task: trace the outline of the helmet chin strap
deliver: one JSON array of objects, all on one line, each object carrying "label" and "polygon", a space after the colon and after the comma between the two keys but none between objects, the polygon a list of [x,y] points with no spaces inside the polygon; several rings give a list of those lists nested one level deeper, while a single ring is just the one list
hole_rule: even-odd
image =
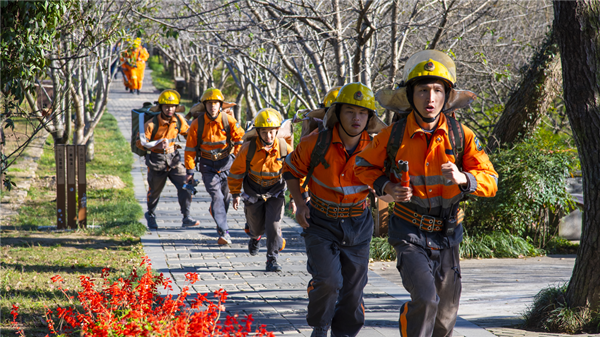
[{"label": "helmet chin strap", "polygon": [[[217,116],[218,118],[219,113],[217,113],[215,117],[211,117],[213,116],[208,112],[208,109],[206,109],[206,105],[204,103],[203,101],[203,103],[205,106],[206,112],[207,117],[212,121],[216,120]],[[220,112],[222,104],[221,102],[219,108],[218,112]]]},{"label": "helmet chin strap", "polygon": [[449,98],[449,90],[448,92],[445,96],[444,104],[442,108],[438,114],[434,117],[424,117],[418,110],[415,106],[413,101],[413,97],[414,89],[413,85],[408,85],[407,88],[406,93],[407,99],[411,107],[416,114],[426,123],[431,123],[435,122],[443,111],[444,108]]}]

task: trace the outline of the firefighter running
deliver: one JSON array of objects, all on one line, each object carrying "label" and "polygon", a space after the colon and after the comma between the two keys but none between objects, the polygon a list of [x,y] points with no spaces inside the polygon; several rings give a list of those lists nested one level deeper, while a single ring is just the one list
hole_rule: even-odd
[{"label": "firefighter running", "polygon": [[233,197],[233,208],[237,210],[241,199],[244,203],[244,209],[250,237],[248,244],[248,250],[251,256],[258,255],[261,237],[266,231],[267,247],[266,271],[280,272],[282,268],[278,261],[279,253],[285,246],[285,240],[282,236],[280,225],[284,211],[286,184],[282,177],[282,166],[286,155],[292,151],[292,147],[286,143],[285,139],[277,137],[282,121],[281,115],[275,109],[267,108],[260,110],[254,121],[254,128],[257,135],[245,142],[232,165],[228,179],[229,187]]},{"label": "firefighter running", "polygon": [[218,245],[231,244],[231,238],[228,230],[227,219],[227,213],[231,199],[227,182],[227,177],[235,156],[238,152],[242,144],[242,138],[244,131],[240,128],[235,119],[221,110],[225,98],[219,89],[209,88],[203,94],[200,100],[205,105],[206,111],[193,121],[188,132],[185,151],[185,166],[187,170],[187,181],[193,181],[193,169],[196,168],[201,173],[203,182],[207,191],[211,197],[210,213],[217,225],[217,231],[219,236]]},{"label": "firefighter running", "polygon": [[140,90],[142,87],[146,62],[149,57],[148,51],[141,44],[141,38],[136,38],[133,42],[131,48],[123,52],[121,56],[122,68],[124,76],[123,80],[126,88],[133,94],[134,93],[140,94]]},{"label": "firefighter running", "polygon": [[303,138],[294,152],[286,157],[284,168],[284,177],[295,200],[303,200],[300,179],[306,176],[310,194],[310,203],[297,202],[296,219],[303,228],[307,255],[307,270],[313,275],[308,287],[309,299],[307,321],[313,328],[312,336],[326,336],[330,327],[334,336],[356,336],[364,324],[363,290],[367,282],[369,247],[373,230],[373,218],[366,204],[368,186],[357,179],[353,169],[356,155],[371,142],[368,130],[376,118],[374,97],[371,89],[360,83],[351,83],[342,87],[336,99],[326,114],[323,122],[325,129],[317,134],[312,134]]},{"label": "firefighter running", "polygon": [[180,159],[180,155],[175,142],[178,135],[187,135],[189,127],[185,119],[177,114],[176,110],[180,102],[180,96],[178,92],[173,90],[165,90],[160,94],[158,102],[161,113],[145,123],[144,134],[149,143],[144,147],[138,139],[137,146],[145,151],[151,151],[144,157],[148,168],[148,177],[147,210],[145,217],[149,228],[154,229],[158,228],[155,213],[161,193],[168,178],[177,187],[177,194],[181,212],[183,216],[182,226],[194,226],[199,225],[199,221],[194,220],[190,215],[190,208],[192,197],[190,193],[182,188],[186,180],[186,171]]},{"label": "firefighter running", "polygon": [[[378,195],[390,194],[396,202],[389,226],[389,241],[397,252],[397,264],[404,286],[411,296],[411,301],[405,303],[400,310],[400,335],[406,337],[451,336],[456,321],[461,289],[461,278],[459,260],[459,245],[463,237],[462,214],[458,204],[465,195],[472,194],[482,197],[493,197],[497,190],[497,174],[473,131],[459,123],[449,114],[442,113],[444,108],[449,109],[455,100],[447,100],[456,96],[454,62],[444,53],[434,50],[427,50],[415,54],[406,62],[403,83],[398,91],[403,98],[396,101],[408,101],[413,110],[409,115],[383,130],[374,139],[356,158],[355,173],[362,183],[373,187]],[[410,187],[401,187],[399,163],[409,162]]]}]

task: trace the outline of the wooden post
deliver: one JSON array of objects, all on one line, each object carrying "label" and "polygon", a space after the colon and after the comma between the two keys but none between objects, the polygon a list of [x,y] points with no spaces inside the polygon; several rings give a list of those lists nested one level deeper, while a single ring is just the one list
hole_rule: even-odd
[{"label": "wooden post", "polygon": [[77,220],[78,216],[76,194],[76,145],[67,145],[67,207],[68,213],[67,224],[69,228],[73,229],[77,229]]},{"label": "wooden post", "polygon": [[55,147],[56,175],[56,191],[57,195],[56,200],[57,224],[57,229],[65,229],[67,224],[66,221],[65,186],[65,145],[60,144],[56,144]]},{"label": "wooden post", "polygon": [[77,168],[78,184],[77,188],[78,194],[78,201],[79,205],[78,214],[79,225],[84,229],[87,225],[87,207],[86,184],[86,151],[87,153],[86,145],[77,145]]}]

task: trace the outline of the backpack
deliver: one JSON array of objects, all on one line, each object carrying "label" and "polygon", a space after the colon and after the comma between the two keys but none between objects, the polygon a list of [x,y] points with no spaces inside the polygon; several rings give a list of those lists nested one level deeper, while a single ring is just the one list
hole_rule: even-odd
[{"label": "backpack", "polygon": [[[152,103],[146,102],[141,109],[134,109],[131,111],[132,115],[132,119],[131,148],[132,152],[140,156],[145,156],[149,150],[143,150],[137,147],[137,141],[143,137],[143,143],[154,140],[158,129],[157,127],[154,128],[150,140],[145,140],[145,123],[153,118],[153,122],[156,126],[158,123],[158,116],[160,111],[155,112],[150,110],[153,106]],[[181,117],[175,112],[178,134],[181,129]]]},{"label": "backpack", "polygon": [[[393,124],[390,136],[388,140],[386,152],[387,154],[384,164],[385,172],[389,178],[391,175],[392,169],[395,164],[396,155],[401,145],[406,125],[407,116],[405,116]],[[449,127],[449,136],[452,149],[450,150],[446,150],[446,154],[454,155],[456,159],[455,163],[460,170],[462,170],[462,158],[464,153],[465,141],[464,132],[462,124],[456,120],[456,118],[448,114],[446,116]]]}]

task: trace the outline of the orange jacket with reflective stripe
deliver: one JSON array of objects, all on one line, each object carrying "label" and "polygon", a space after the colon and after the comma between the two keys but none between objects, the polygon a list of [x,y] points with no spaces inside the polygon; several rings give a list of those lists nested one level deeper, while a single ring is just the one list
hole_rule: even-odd
[{"label": "orange jacket with reflective stripe", "polygon": [[[442,210],[450,208],[460,201],[464,193],[471,193],[477,196],[486,197],[496,196],[497,188],[497,179],[498,175],[475,135],[468,127],[463,126],[465,141],[465,146],[462,161],[462,171],[466,173],[469,183],[469,189],[461,191],[458,185],[452,184],[442,176],[441,165],[449,161],[455,163],[455,158],[449,137],[447,120],[444,114],[440,114],[439,127],[431,134],[427,134],[417,123],[412,112],[407,118],[403,139],[395,158],[395,164],[399,160],[409,161],[409,168],[410,182],[413,189],[413,196],[410,202],[406,205],[419,213],[434,216],[441,216]],[[384,186],[390,179],[384,175],[384,161],[387,157],[387,147],[393,124],[384,129],[374,138],[373,142],[357,156],[355,171],[357,176],[364,183],[375,188],[378,194],[382,195]],[[391,181],[395,183],[399,182],[395,175],[391,174]],[[429,145],[426,137],[430,137]]]},{"label": "orange jacket with reflective stripe", "polygon": [[[256,151],[250,163],[250,171],[247,173],[257,180],[269,181],[272,180],[281,180],[283,161],[280,157],[279,139],[275,138],[273,145],[270,149],[265,148],[258,137],[254,140],[256,143]],[[228,179],[228,183],[231,194],[241,194],[243,180],[246,175],[246,162],[250,145],[250,142],[246,142],[242,146],[231,167]],[[292,147],[288,144],[284,144],[287,146],[287,153],[292,153]]]},{"label": "orange jacket with reflective stripe", "polygon": [[[187,138],[185,152],[185,163],[186,169],[192,169],[195,167],[196,149],[198,142],[197,134],[199,121],[204,123],[204,130],[203,130],[201,147],[200,151],[209,152],[215,150],[223,150],[229,146],[221,115],[224,112],[220,112],[218,116],[213,121],[209,118],[207,113],[205,113],[203,119],[197,117],[191,124]],[[234,145],[233,152],[236,156],[242,144],[242,137],[244,133],[243,129],[239,126],[234,118],[226,114],[231,131],[231,141]]]},{"label": "orange jacket with reflective stripe", "polygon": [[[331,203],[346,206],[357,204],[365,199],[369,193],[368,186],[357,178],[354,172],[355,156],[371,142],[371,138],[366,131],[361,134],[359,143],[353,154],[349,156],[339,136],[339,124],[337,124],[332,131],[332,140],[325,155],[325,159],[330,166],[326,169],[321,163],[315,167],[308,185],[310,192],[319,198]],[[308,172],[312,155],[318,138],[318,134],[311,134],[304,137],[293,152],[285,158],[284,172],[288,172],[297,178],[304,178]]]},{"label": "orange jacket with reflective stripe", "polygon": [[[155,139],[150,139],[155,126],[153,122],[154,118],[149,119],[145,124],[145,137],[148,142],[162,139],[166,139],[168,142],[168,147],[170,150],[174,150],[175,142],[178,134],[177,127],[177,120],[174,118],[179,118],[181,125],[179,134],[186,136],[188,132],[189,128],[187,121],[182,117],[176,114],[169,121],[162,118],[162,113],[157,115],[158,123],[158,129],[154,138]],[[136,142],[137,147],[143,150],[150,150],[141,145],[139,138]]]}]

